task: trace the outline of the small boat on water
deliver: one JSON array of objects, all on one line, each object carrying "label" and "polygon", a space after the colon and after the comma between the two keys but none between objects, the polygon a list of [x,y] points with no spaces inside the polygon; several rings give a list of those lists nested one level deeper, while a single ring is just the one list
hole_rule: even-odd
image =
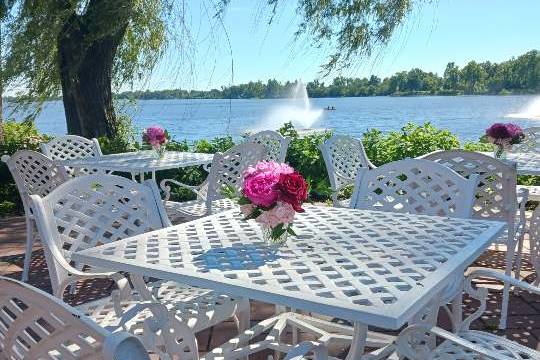
[{"label": "small boat on water", "polygon": [[324,108],[324,110],[331,111],[333,111],[337,109],[333,106],[326,106],[328,107]]}]

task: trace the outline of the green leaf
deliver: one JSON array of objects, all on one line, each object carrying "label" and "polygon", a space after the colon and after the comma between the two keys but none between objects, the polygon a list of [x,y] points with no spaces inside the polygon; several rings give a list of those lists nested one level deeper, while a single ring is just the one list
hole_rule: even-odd
[{"label": "green leaf", "polygon": [[259,208],[255,208],[250,215],[246,216],[245,219],[246,220],[255,219],[262,214],[262,212]]},{"label": "green leaf", "polygon": [[247,198],[243,196],[239,198],[237,202],[238,202],[239,205],[244,205],[251,204],[251,201]]},{"label": "green leaf", "polygon": [[286,230],[283,226],[283,224],[279,224],[279,225],[272,229],[271,236],[272,239],[278,239]]},{"label": "green leaf", "polygon": [[237,192],[235,188],[229,185],[223,185],[221,189],[221,194],[225,197],[231,199],[236,199],[237,197]]},{"label": "green leaf", "polygon": [[290,235],[294,236],[298,236],[297,235],[293,229],[292,230],[292,225],[289,225],[287,229],[287,231]]}]

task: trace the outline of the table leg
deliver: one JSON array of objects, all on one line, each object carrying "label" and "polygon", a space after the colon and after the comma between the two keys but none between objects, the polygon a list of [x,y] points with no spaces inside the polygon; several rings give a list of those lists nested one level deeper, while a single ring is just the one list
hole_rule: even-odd
[{"label": "table leg", "polygon": [[360,359],[363,354],[364,354],[366,343],[368,330],[368,326],[358,322],[355,322],[354,325],[353,337],[350,349],[348,354],[345,360],[355,360]]},{"label": "table leg", "polygon": [[139,175],[140,184],[141,183],[143,183],[145,178],[144,176],[144,172],[140,172]]},{"label": "table leg", "polygon": [[151,175],[152,173],[151,177],[154,182],[156,181],[155,171],[152,171]]}]

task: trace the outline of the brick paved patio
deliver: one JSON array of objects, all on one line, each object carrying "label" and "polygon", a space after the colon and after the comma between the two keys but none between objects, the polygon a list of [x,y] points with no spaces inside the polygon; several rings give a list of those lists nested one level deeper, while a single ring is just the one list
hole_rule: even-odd
[{"label": "brick paved patio", "polygon": [[[502,294],[500,285],[486,282],[486,286],[491,288],[487,311],[484,316],[473,324],[474,328],[493,332],[519,342],[533,348],[540,350],[540,296],[535,296],[522,292],[511,297],[508,321],[508,328],[505,332],[497,330]],[[8,276],[19,279],[21,275],[25,240],[25,225],[23,217],[13,217],[0,220],[0,275]],[[104,296],[110,291],[111,283],[107,281],[97,280],[78,283],[76,295],[68,295],[65,300],[74,305]],[[200,350],[204,352],[236,335],[236,331],[233,322],[227,322],[198,334]],[[50,283],[43,254],[40,245],[35,244],[29,280],[30,284],[50,292]],[[474,267],[487,267],[497,269],[504,269],[504,251],[490,250],[475,262]],[[252,302],[252,322],[254,323],[274,315],[274,306],[268,303]],[[536,278],[533,269],[529,262],[525,261],[522,270],[523,275],[526,281],[531,282]],[[347,349],[331,349],[332,354],[341,357],[346,353]],[[441,311],[440,320],[444,327],[448,322],[445,313]],[[465,301],[465,312],[469,311],[475,305],[470,301]],[[266,358],[262,353],[259,358]]]}]

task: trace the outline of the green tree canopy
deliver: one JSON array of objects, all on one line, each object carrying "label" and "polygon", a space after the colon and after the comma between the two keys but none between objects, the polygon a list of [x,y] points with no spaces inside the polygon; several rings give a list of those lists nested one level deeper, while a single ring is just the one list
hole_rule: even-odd
[{"label": "green tree canopy", "polygon": [[[69,131],[87,136],[114,135],[116,131],[116,119],[112,102],[112,88],[130,84],[150,74],[170,44],[188,46],[189,30],[183,20],[186,9],[185,0],[12,0],[9,4],[4,22],[7,28],[5,47],[6,70],[2,77],[12,88],[20,91],[20,100],[27,104],[36,100],[40,103],[62,93]],[[301,19],[296,36],[308,35],[316,46],[327,45],[333,48],[326,63],[321,66],[326,72],[351,65],[352,61],[371,54],[374,49],[387,43],[395,29],[403,22],[413,5],[413,0],[298,0],[297,11]],[[270,8],[270,23],[284,0],[261,0]],[[215,0],[215,14],[219,18],[231,0]],[[252,83],[249,89],[250,95],[263,96],[264,84]],[[232,94],[237,89],[230,88]]]}]

